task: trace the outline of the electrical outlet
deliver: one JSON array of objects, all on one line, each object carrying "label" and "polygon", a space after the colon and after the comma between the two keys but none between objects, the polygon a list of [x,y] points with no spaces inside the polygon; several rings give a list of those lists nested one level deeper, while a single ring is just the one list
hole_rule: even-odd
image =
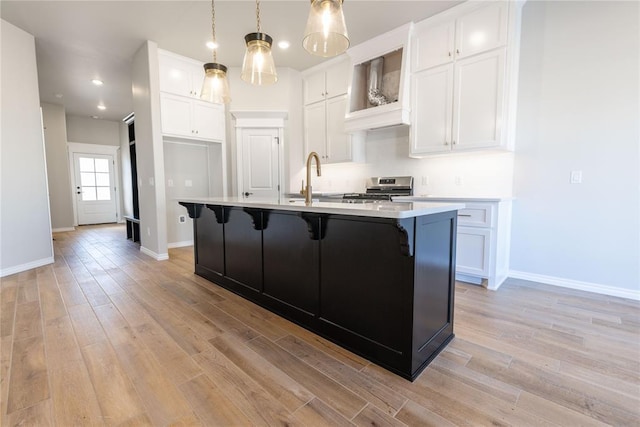
[{"label": "electrical outlet", "polygon": [[167,183],[168,185],[168,187],[174,187],[174,181],[172,179],[168,179]]},{"label": "electrical outlet", "polygon": [[185,180],[185,187],[192,187],[193,185],[192,180]]},{"label": "electrical outlet", "polygon": [[151,234],[150,227],[147,227],[147,235],[150,236],[151,236]]},{"label": "electrical outlet", "polygon": [[422,186],[426,186],[429,185],[429,177],[427,176],[422,176],[421,179],[421,184]]},{"label": "electrical outlet", "polygon": [[570,183],[573,184],[581,184],[582,182],[582,171],[578,171],[580,170],[576,171],[571,171],[570,176]]},{"label": "electrical outlet", "polygon": [[184,215],[179,215],[178,218],[178,223],[183,224],[181,223],[186,223],[186,216]]},{"label": "electrical outlet", "polygon": [[154,177],[149,177],[148,181],[150,186],[154,186]]},{"label": "electrical outlet", "polygon": [[464,179],[463,181],[463,176],[455,176],[454,181],[455,185],[459,186],[463,185]]}]

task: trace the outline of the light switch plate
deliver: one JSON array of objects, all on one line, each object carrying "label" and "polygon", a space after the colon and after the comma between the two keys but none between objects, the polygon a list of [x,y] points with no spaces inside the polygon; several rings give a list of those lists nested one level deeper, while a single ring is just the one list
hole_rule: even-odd
[{"label": "light switch plate", "polygon": [[581,184],[582,182],[582,171],[578,171],[580,170],[576,171],[571,171],[570,176],[570,183],[573,184]]},{"label": "light switch plate", "polygon": [[193,185],[192,180],[185,180],[185,187],[192,187]]}]

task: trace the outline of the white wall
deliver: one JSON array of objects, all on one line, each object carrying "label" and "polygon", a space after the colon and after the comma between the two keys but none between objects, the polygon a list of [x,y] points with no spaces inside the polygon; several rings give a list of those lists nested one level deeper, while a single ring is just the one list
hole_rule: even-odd
[{"label": "white wall", "polygon": [[52,226],[54,231],[61,231],[73,229],[74,225],[74,216],[67,147],[67,136],[65,110],[63,106],[45,103],[41,103],[44,128],[49,196]]},{"label": "white wall", "polygon": [[105,145],[112,145],[116,146],[120,145],[120,131],[119,129],[120,123],[114,121],[93,119],[89,117],[85,117],[73,115],[68,115],[66,119],[67,125],[67,141],[72,142]]},{"label": "white wall", "polygon": [[[639,69],[640,53],[639,2],[540,2],[536,1],[525,4],[523,19],[518,116],[514,182],[515,203],[513,217],[511,268],[520,277],[636,298],[640,297],[640,254]],[[569,184],[570,171],[582,170],[583,184]]]},{"label": "white wall", "polygon": [[122,122],[119,125],[120,151],[121,190],[120,193],[123,216],[133,216],[133,204],[132,181],[132,177],[128,126],[126,123]]},{"label": "white wall", "polygon": [[139,184],[141,251],[158,259],[168,259],[167,244],[166,204],[163,146],[161,126],[159,88],[159,70],[157,44],[151,41],[146,41],[133,57],[132,82],[133,104],[135,116],[137,169]]},{"label": "white wall", "polygon": [[9,23],[1,19],[0,80],[1,89],[0,148],[0,277],[53,262],[53,254],[50,215],[47,185],[45,154],[38,87],[34,37]]}]

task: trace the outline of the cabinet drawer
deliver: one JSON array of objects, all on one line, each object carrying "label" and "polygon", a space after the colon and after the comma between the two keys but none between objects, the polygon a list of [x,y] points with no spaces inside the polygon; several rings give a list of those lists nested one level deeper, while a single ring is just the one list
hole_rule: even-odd
[{"label": "cabinet drawer", "polygon": [[465,226],[492,227],[493,210],[493,206],[489,205],[467,203],[465,208],[458,211],[458,225]]}]

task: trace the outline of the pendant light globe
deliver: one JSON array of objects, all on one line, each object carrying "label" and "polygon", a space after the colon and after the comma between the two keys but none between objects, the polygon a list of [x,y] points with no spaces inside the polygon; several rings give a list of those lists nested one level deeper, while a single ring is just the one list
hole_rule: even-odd
[{"label": "pendant light globe", "polygon": [[273,39],[267,34],[259,32],[250,33],[245,36],[245,40],[247,47],[244,58],[241,74],[241,78],[248,83],[255,85],[268,85],[277,82],[277,74],[271,50]]},{"label": "pendant light globe", "polygon": [[201,99],[214,103],[228,104],[230,101],[229,87],[227,77],[227,67],[218,63],[204,63],[205,76],[202,87],[201,94]]},{"label": "pendant light globe", "polygon": [[310,53],[317,56],[326,57],[331,57],[336,56],[346,51],[350,44],[349,40],[342,7],[343,0],[311,0],[311,6],[303,40],[303,47]]}]

